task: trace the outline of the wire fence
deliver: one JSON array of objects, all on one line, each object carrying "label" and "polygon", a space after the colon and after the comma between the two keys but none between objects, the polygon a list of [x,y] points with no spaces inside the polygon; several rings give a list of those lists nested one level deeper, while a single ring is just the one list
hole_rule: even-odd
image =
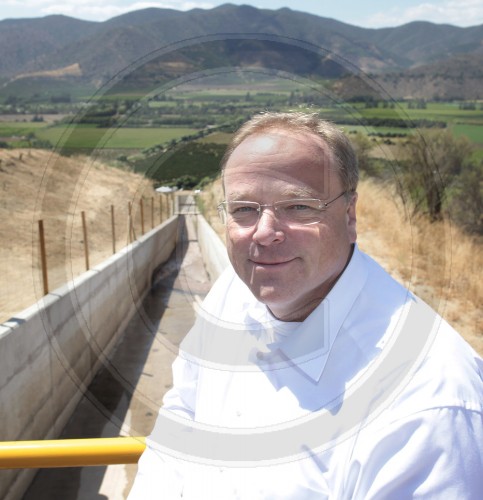
[{"label": "wire fence", "polygon": [[[127,239],[126,244],[130,244],[166,220],[174,214],[174,193],[169,193],[140,199],[136,207],[131,201],[127,202]],[[49,293],[49,243],[53,243],[57,232],[54,227],[50,233],[49,229],[48,220],[38,220],[39,262],[44,296]],[[89,248],[90,226],[88,215],[85,211],[81,211],[80,216],[82,231],[82,248],[86,272],[91,268],[91,261]],[[119,246],[119,240],[116,228],[119,226],[114,205],[110,205],[110,235],[112,242],[112,254],[115,254]],[[98,216],[95,217],[94,223],[98,220]],[[57,281],[56,286],[60,285]]]}]

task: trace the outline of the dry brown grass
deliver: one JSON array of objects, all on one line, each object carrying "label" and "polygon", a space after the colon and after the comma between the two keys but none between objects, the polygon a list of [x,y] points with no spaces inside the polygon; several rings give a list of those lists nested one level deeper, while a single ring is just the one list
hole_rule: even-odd
[{"label": "dry brown grass", "polygon": [[[483,317],[481,307],[483,296],[483,284],[480,278],[480,274],[483,267],[482,240],[468,235],[456,227],[446,222],[430,224],[425,218],[410,219],[392,189],[386,185],[377,184],[369,180],[363,180],[359,185],[358,218],[358,241],[360,248],[374,258],[399,281],[425,300],[464,336],[480,354],[483,354]],[[224,238],[224,230],[218,220],[215,205],[224,198],[220,181],[216,182],[202,194],[207,218],[221,237]]]},{"label": "dry brown grass", "polygon": [[481,306],[483,295],[483,285],[479,275],[483,266],[482,243],[481,239],[467,235],[462,230],[446,221],[433,223],[422,217],[411,219],[390,187],[365,180],[359,186],[358,220],[359,246],[377,260],[401,282],[431,305],[436,310],[466,338],[479,352],[483,354],[483,318]]},{"label": "dry brown grass", "polygon": [[82,70],[79,63],[75,63],[68,66],[54,70],[49,70],[32,72],[18,75],[12,79],[16,80],[28,77],[41,77],[60,78],[64,78],[68,76],[82,76]]},{"label": "dry brown grass", "polygon": [[[85,271],[84,244],[81,217],[81,212],[85,211],[87,221],[90,268],[112,255],[111,204],[115,211],[116,251],[128,244],[128,201],[133,204],[134,224],[137,235],[141,232],[139,200],[145,197],[145,231],[151,229],[151,198],[154,194],[151,183],[140,176],[105,166],[86,157],[67,158],[39,150],[0,150],[0,189],[2,194],[0,204],[0,321],[4,321],[35,302],[42,296],[39,267],[38,219],[44,219],[48,265],[49,289],[54,289]],[[159,223],[159,203],[154,213]]]},{"label": "dry brown grass", "polygon": [[221,180],[217,179],[203,190],[203,191],[199,196],[200,200],[201,198],[202,210],[204,216],[220,237],[224,242],[225,236],[225,229],[219,218],[216,206],[224,199],[224,195]]}]

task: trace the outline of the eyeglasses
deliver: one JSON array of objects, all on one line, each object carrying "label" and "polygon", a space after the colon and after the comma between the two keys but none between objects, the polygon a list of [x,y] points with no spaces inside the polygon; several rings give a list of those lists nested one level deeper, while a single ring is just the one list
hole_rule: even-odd
[{"label": "eyeglasses", "polygon": [[219,204],[217,208],[222,222],[226,224],[234,223],[242,227],[252,227],[257,223],[261,215],[263,208],[273,208],[275,215],[279,221],[288,225],[308,225],[317,223],[322,220],[322,213],[335,201],[347,193],[345,190],[335,198],[327,202],[317,199],[307,198],[293,199],[278,201],[272,205],[249,201],[224,201]]}]

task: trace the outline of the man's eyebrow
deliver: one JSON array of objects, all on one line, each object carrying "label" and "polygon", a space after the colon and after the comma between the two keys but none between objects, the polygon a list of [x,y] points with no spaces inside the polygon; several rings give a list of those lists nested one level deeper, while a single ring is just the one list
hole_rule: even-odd
[{"label": "man's eyebrow", "polygon": [[244,192],[242,191],[232,191],[228,193],[226,193],[226,198],[227,200],[236,201],[238,200],[243,201],[249,201],[251,197]]},{"label": "man's eyebrow", "polygon": [[[288,186],[280,191],[279,198],[282,199],[305,198],[317,198],[321,196],[314,190],[308,187],[300,186]],[[232,191],[229,193],[227,193],[226,198],[232,201],[250,201],[253,197],[253,196],[244,191]]]},{"label": "man's eyebrow", "polygon": [[[308,187],[300,186],[288,186],[281,190],[279,195],[279,199],[306,198],[320,198],[320,193],[318,193],[314,190]],[[232,201],[248,201],[253,200],[253,195],[247,192],[243,191],[232,191],[226,194],[226,199]]]},{"label": "man's eyebrow", "polygon": [[287,186],[287,188],[283,189],[280,193],[281,196],[285,198],[308,198],[317,197],[315,191],[307,187],[299,186]]}]

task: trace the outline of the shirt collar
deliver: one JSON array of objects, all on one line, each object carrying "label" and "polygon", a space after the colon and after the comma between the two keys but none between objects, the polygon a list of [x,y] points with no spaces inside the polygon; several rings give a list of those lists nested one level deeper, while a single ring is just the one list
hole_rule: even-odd
[{"label": "shirt collar", "polygon": [[[311,314],[292,331],[278,341],[273,342],[270,331],[276,331],[280,320],[274,320],[267,307],[256,299],[248,288],[232,270],[226,272],[214,286],[199,312],[197,322],[180,347],[180,354],[197,358],[211,366],[225,366],[229,369],[236,369],[250,366],[265,369],[296,369],[316,383],[320,380],[331,350],[345,320],[362,289],[367,279],[368,269],[363,255],[355,245],[350,261],[336,283],[327,296]],[[250,335],[239,335],[249,330]]]},{"label": "shirt collar", "polygon": [[315,382],[320,380],[333,345],[346,318],[362,290],[368,275],[368,270],[362,254],[355,245],[350,262],[328,295],[299,327],[280,341],[269,345],[269,353],[261,357],[275,368],[278,364],[280,368],[291,366],[301,370],[304,374]]}]

